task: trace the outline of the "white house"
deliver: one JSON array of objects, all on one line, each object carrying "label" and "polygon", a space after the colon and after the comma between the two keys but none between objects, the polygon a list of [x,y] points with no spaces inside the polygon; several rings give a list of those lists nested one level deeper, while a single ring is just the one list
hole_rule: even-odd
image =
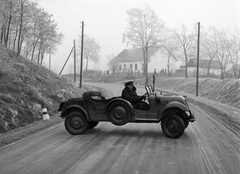
[{"label": "white house", "polygon": [[[144,65],[143,54],[143,50],[140,48],[135,48],[131,49],[125,49],[121,52],[114,58],[114,62],[116,62],[118,68],[117,69],[118,72],[137,72],[142,73],[143,71]],[[179,61],[175,58],[171,57],[168,64],[168,57],[160,47],[150,47],[148,51],[149,60],[148,67],[148,72],[151,73],[156,72],[158,73],[162,71],[168,72],[167,71],[169,65],[169,72],[174,73],[180,66]]]}]

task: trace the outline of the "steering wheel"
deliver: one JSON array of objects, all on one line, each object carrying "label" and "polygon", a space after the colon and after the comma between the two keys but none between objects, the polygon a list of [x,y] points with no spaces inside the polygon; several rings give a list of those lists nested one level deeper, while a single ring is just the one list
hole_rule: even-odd
[{"label": "steering wheel", "polygon": [[145,87],[147,95],[148,94],[153,94],[154,92],[153,91],[153,87],[150,85],[146,85]]},{"label": "steering wheel", "polygon": [[145,86],[146,92],[144,95],[146,99],[144,100],[147,100],[149,95],[151,94],[151,90],[148,85]]},{"label": "steering wheel", "polygon": [[146,94],[150,94],[150,89],[148,85],[145,86],[146,92],[144,95]]},{"label": "steering wheel", "polygon": [[150,85],[148,86],[151,94],[155,93],[154,92],[153,87]]}]

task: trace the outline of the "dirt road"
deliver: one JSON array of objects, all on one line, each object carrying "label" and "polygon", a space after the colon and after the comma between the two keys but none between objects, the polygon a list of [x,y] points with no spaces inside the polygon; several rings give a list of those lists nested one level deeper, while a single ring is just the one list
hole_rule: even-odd
[{"label": "dirt road", "polygon": [[[38,134],[27,138],[15,144],[0,149],[0,173],[17,174],[48,173],[99,174],[114,174],[118,173],[129,174],[164,174],[168,173],[175,174],[219,174],[223,173],[228,174],[238,174],[240,170],[240,132],[230,125],[225,124],[209,111],[192,104],[189,106],[194,110],[197,121],[189,125],[182,137],[175,139],[168,138],[163,134],[159,124],[140,124],[130,123],[126,125],[118,127],[109,123],[100,123],[94,130],[88,130],[85,134],[78,136],[71,136],[65,129],[63,123]],[[118,95],[123,86],[111,85],[104,86],[114,95]],[[140,93],[145,91],[138,90]]]}]

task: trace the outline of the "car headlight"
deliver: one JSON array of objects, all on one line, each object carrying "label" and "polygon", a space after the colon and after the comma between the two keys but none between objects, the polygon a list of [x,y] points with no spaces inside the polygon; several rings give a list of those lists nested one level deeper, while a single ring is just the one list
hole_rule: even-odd
[{"label": "car headlight", "polygon": [[185,112],[188,117],[192,115],[191,114],[190,111],[185,111]]}]

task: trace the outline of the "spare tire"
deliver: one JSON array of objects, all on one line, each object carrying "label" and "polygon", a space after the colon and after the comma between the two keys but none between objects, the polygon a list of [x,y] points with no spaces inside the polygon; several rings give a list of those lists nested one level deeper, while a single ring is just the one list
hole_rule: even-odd
[{"label": "spare tire", "polygon": [[112,103],[108,109],[108,117],[109,121],[115,125],[116,125],[120,126],[125,124],[128,123],[131,118],[131,111],[129,107],[126,103],[120,101]]}]

